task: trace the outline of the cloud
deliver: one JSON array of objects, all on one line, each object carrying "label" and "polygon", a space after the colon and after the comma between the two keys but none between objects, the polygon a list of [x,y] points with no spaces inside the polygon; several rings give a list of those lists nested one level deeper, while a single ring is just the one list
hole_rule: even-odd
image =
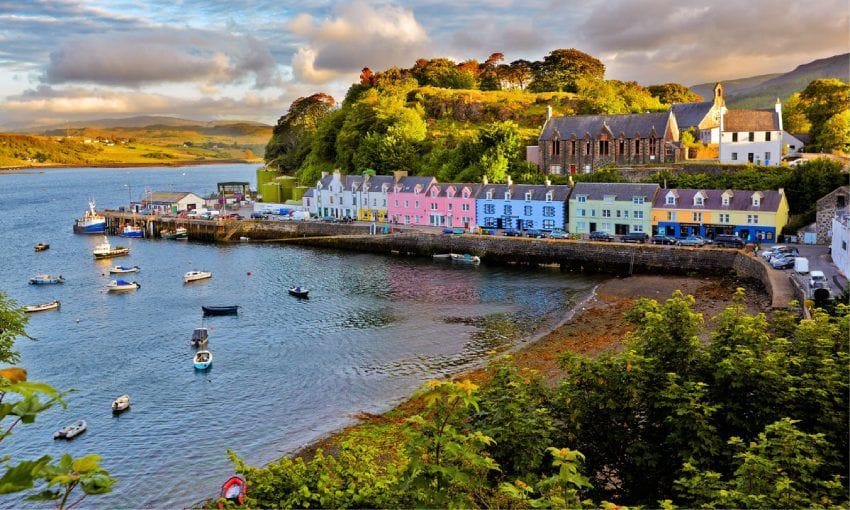
[{"label": "cloud", "polygon": [[398,6],[388,5],[373,5],[359,0],[338,8],[335,17],[317,21],[310,14],[302,14],[292,19],[287,26],[290,31],[303,38],[304,43],[293,56],[292,66],[295,78],[309,83],[325,83],[354,75],[367,66],[377,70],[396,65],[410,66],[415,58],[422,56],[429,39],[425,30],[416,19],[412,11]]},{"label": "cloud", "polygon": [[60,49],[52,53],[44,75],[44,81],[51,84],[70,83],[90,83],[103,85],[136,87],[148,84],[184,82],[201,82],[212,84],[241,82],[252,76],[256,88],[270,87],[278,82],[275,60],[264,43],[252,37],[192,28],[154,27],[81,36],[64,43]]}]

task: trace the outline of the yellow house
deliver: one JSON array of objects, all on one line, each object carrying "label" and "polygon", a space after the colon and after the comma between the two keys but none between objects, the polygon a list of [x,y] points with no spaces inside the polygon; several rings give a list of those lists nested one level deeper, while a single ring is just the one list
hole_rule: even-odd
[{"label": "yellow house", "polygon": [[656,195],[652,211],[652,233],[682,238],[692,235],[698,235],[711,239],[720,234],[734,234],[749,242],[775,242],[776,238],[787,223],[789,206],[783,188],[776,191],[714,190],[680,189],[663,189]]}]

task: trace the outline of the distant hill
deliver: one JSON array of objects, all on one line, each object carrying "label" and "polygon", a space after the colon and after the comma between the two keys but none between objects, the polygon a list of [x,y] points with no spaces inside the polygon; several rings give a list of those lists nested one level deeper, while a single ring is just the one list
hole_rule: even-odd
[{"label": "distant hill", "polygon": [[247,126],[272,127],[264,123],[245,120],[235,120],[229,121],[225,120],[207,121],[197,120],[166,116],[135,116],[123,118],[95,119],[78,121],[73,121],[47,126],[36,126],[18,130],[24,132],[47,134],[58,134],[58,130],[81,128],[104,129],[126,128],[131,129],[165,127],[198,127],[213,128],[221,126],[242,125]]},{"label": "distant hill", "polygon": [[[850,76],[850,53],[847,53],[813,61],[799,66],[790,72],[778,74],[766,75],[723,81],[724,91],[727,105],[734,108],[769,108],[773,106],[777,97],[784,100],[792,94],[803,90],[811,81],[821,78],[837,78],[847,81]],[[691,90],[704,97],[712,97],[714,83],[705,83],[692,86]]]}]

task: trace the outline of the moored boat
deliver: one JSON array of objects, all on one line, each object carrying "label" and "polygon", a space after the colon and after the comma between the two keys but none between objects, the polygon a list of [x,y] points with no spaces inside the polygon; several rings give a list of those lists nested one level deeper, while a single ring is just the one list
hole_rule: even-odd
[{"label": "moored boat", "polygon": [[188,233],[186,228],[182,227],[179,227],[174,230],[164,230],[160,231],[160,235],[165,239],[172,240],[184,240],[188,239]]},{"label": "moored boat", "polygon": [[120,234],[118,234],[122,237],[131,238],[140,238],[144,237],[144,229],[141,227],[131,225],[127,225],[123,227],[123,228]]},{"label": "moored boat", "polygon": [[49,244],[40,243],[34,247],[34,252],[39,252],[44,251],[50,248]]},{"label": "moored boat", "polygon": [[134,281],[130,282],[121,279],[110,281],[106,288],[110,292],[116,292],[129,291],[136,290],[140,288],[140,284]]},{"label": "moored boat", "polygon": [[480,257],[468,254],[451,254],[451,261],[455,262],[467,264],[471,264],[475,265],[480,264],[481,260]]},{"label": "moored boat", "polygon": [[237,315],[239,306],[234,304],[233,306],[202,306],[202,310],[204,315]]},{"label": "moored boat", "polygon": [[81,234],[103,234],[106,229],[106,221],[105,217],[98,213],[95,208],[95,202],[91,199],[89,202],[89,209],[85,212],[83,217],[76,219],[73,228],[74,233]]},{"label": "moored boat", "polygon": [[24,307],[24,312],[31,313],[49,310],[58,309],[60,308],[61,304],[59,300],[55,300],[50,302],[41,304],[33,305],[29,305]]},{"label": "moored boat", "polygon": [[120,413],[129,409],[130,405],[130,397],[126,394],[115,399],[112,404],[112,409],[113,413]]},{"label": "moored boat", "polygon": [[433,254],[432,257],[435,260],[449,260],[456,254],[450,253],[445,253],[443,254]]},{"label": "moored boat", "polygon": [[207,271],[190,271],[185,273],[183,279],[183,283],[188,283],[199,280],[208,279],[212,277],[212,273]]},{"label": "moored boat", "polygon": [[290,295],[300,298],[308,298],[309,289],[303,287],[297,286],[291,286],[288,291]]},{"label": "moored boat", "polygon": [[128,255],[130,250],[128,247],[118,246],[112,247],[108,239],[104,236],[103,242],[97,245],[93,251],[94,259],[102,259],[115,257]]},{"label": "moored boat", "polygon": [[37,275],[29,279],[29,284],[34,285],[64,284],[65,280],[60,274],[58,277],[49,275]]},{"label": "moored boat", "polygon": [[202,350],[195,353],[193,357],[193,364],[195,369],[201,370],[205,370],[209,368],[212,363],[213,357],[211,352],[207,350]]},{"label": "moored boat", "polygon": [[[246,481],[237,476],[233,476],[226,481],[222,486],[220,494],[220,498],[227,500],[237,505],[241,505],[244,503],[246,491]],[[218,508],[223,508],[224,505],[220,503]]]},{"label": "moored boat", "polygon": [[134,273],[140,271],[140,266],[115,266],[109,269],[109,274],[117,274]]},{"label": "moored boat", "polygon": [[63,427],[54,433],[53,439],[71,439],[76,436],[86,431],[87,427],[87,423],[85,420],[81,420],[73,424]]},{"label": "moored boat", "polygon": [[208,329],[204,327],[198,327],[200,328],[195,328],[192,334],[191,341],[192,345],[196,347],[200,347],[207,344],[208,340]]}]

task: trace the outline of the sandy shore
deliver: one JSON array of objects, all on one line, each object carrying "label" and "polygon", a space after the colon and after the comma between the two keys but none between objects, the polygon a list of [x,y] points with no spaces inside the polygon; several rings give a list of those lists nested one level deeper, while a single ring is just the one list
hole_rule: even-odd
[{"label": "sandy shore", "polygon": [[[746,305],[749,313],[769,310],[770,300],[763,289],[753,287],[733,278],[640,275],[631,277],[611,279],[601,284],[591,298],[579,305],[578,310],[564,310],[569,319],[553,330],[527,341],[512,351],[513,360],[518,367],[532,369],[539,372],[547,385],[555,386],[562,376],[557,362],[562,353],[569,351],[593,356],[606,351],[621,349],[626,335],[634,328],[624,320],[624,314],[638,298],[644,297],[665,300],[677,289],[696,297],[695,310],[703,314],[705,321],[701,337],[707,340],[713,327],[711,319],[731,303],[732,295],[736,287],[747,288]],[[336,446],[372,423],[400,422],[421,409],[421,403],[415,398],[411,398],[383,415],[361,414],[356,417],[360,423],[345,428],[301,449],[294,455],[309,458],[319,447],[326,452],[335,452]],[[486,382],[489,376],[485,369],[480,368],[457,375],[458,379],[467,378],[478,384]]]}]

